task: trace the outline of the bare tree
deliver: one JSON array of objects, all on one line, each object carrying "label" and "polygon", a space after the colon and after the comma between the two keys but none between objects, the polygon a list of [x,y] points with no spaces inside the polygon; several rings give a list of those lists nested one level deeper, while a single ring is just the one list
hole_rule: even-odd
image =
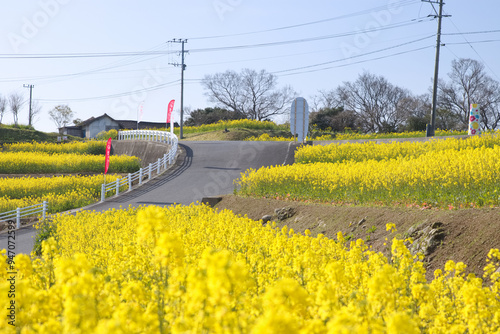
[{"label": "bare tree", "polygon": [[249,69],[245,69],[240,73],[229,70],[223,73],[218,73],[214,75],[208,75],[203,79],[202,83],[207,91],[206,94],[209,98],[210,102],[216,103],[219,107],[228,109],[237,113],[241,113],[252,119],[262,120],[270,118],[277,115],[283,114],[287,109],[292,100],[295,93],[289,85],[282,88],[277,88],[277,77],[274,75],[263,70],[259,72]]},{"label": "bare tree", "polygon": [[400,110],[400,114],[403,118],[404,124],[404,129],[408,131],[426,131],[426,126],[429,122],[430,111],[432,107],[431,103],[431,99],[429,94],[424,94],[422,95],[410,95],[405,97],[398,101],[397,106],[398,110]]},{"label": "bare tree", "polygon": [[33,125],[36,121],[35,117],[40,114],[42,110],[42,106],[40,104],[37,100],[34,100],[32,103],[31,110],[31,114],[28,115],[28,118],[29,124]]},{"label": "bare tree", "polygon": [[9,103],[10,109],[13,115],[15,127],[16,126],[18,125],[18,119],[19,113],[21,108],[24,103],[22,95],[18,93],[12,93],[9,97]]},{"label": "bare tree", "polygon": [[500,84],[485,73],[484,65],[476,60],[462,58],[457,60],[452,60],[452,70],[448,75],[450,82],[440,81],[438,86],[439,102],[439,107],[444,110],[447,110],[461,121],[462,127],[468,127],[470,107],[471,104],[479,104],[481,116],[481,125],[486,129],[496,129],[500,123]]},{"label": "bare tree", "polygon": [[70,123],[74,115],[74,113],[70,108],[68,105],[58,105],[53,109],[49,111],[49,115],[56,125],[59,128],[63,127]]},{"label": "bare tree", "polygon": [[0,124],[2,123],[3,117],[7,107],[7,99],[1,96],[0,97]]},{"label": "bare tree", "polygon": [[334,90],[327,91],[323,90],[320,90],[317,95],[314,95],[311,100],[312,100],[311,106],[312,112],[317,112],[321,109],[335,109],[340,108],[344,105],[339,99],[338,93]]},{"label": "bare tree", "polygon": [[337,95],[344,105],[344,109],[354,111],[358,117],[359,124],[365,132],[391,132],[399,130],[404,124],[404,120],[406,119],[405,110],[401,109],[399,105],[402,100],[411,96],[410,92],[406,89],[395,86],[390,83],[382,76],[378,76],[365,72],[354,82],[345,82],[337,88]]}]

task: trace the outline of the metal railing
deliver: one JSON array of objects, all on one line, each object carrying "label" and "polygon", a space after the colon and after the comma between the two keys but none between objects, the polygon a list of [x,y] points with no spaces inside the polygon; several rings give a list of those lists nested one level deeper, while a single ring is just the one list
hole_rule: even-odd
[{"label": "metal railing", "polygon": [[0,216],[0,221],[5,221],[9,220],[16,219],[16,228],[21,228],[21,221],[20,221],[22,217],[35,217],[41,213],[43,221],[46,217],[48,206],[47,200],[42,202],[34,205],[21,208],[17,208],[13,210],[1,213]]},{"label": "metal railing", "polygon": [[148,164],[148,167],[140,168],[138,172],[130,173],[124,178],[120,178],[113,182],[101,185],[101,202],[105,201],[106,196],[108,192],[114,192],[117,196],[123,191],[131,191],[134,184],[142,184],[144,179],[146,178],[150,180],[153,174],[159,175],[163,171],[173,164],[176,156],[178,145],[178,139],[176,135],[166,131],[144,130],[132,130],[128,131],[118,131],[118,140],[147,140],[168,143],[171,147],[168,153],[164,154],[163,158],[159,158],[156,162]]},{"label": "metal railing", "polygon": [[177,147],[178,139],[176,135],[166,131],[148,130],[128,130],[124,131],[118,131],[118,140],[144,140],[164,142]]}]

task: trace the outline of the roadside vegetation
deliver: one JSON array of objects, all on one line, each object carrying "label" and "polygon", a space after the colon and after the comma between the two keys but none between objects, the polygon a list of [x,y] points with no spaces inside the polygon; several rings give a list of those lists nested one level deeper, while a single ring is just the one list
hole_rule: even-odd
[{"label": "roadside vegetation", "polygon": [[[0,178],[0,212],[4,212],[16,209],[18,207],[24,207],[39,203],[46,201],[48,202],[48,213],[57,213],[72,209],[86,206],[100,200],[101,192],[101,185],[104,181],[103,175],[83,176],[68,176],[38,177],[6,178]],[[115,182],[120,176],[115,174],[106,175],[106,182]]]},{"label": "roadside vegetation", "polygon": [[302,146],[296,153],[297,163],[289,166],[273,166],[246,171],[236,183],[238,187],[238,194],[246,196],[277,198],[289,198],[294,200],[328,202],[334,204],[395,205],[445,207],[496,206],[500,205],[500,133],[465,139],[452,139],[410,143],[390,143],[386,144],[360,143],[323,146]]},{"label": "roadside vegetation", "polygon": [[[87,155],[72,153],[58,153],[28,152],[2,152],[0,155],[0,174],[39,174],[72,173],[102,173],[104,170],[104,157],[97,155]],[[109,173],[127,173],[137,171],[140,167],[140,162],[137,157],[121,156],[110,156]]]},{"label": "roadside vegetation", "polygon": [[[261,121],[245,119],[237,120],[220,120],[215,123],[207,124],[196,126],[185,126],[183,129],[184,140],[206,141],[215,140],[234,140],[257,141],[294,141],[294,137],[290,131],[289,123],[279,124],[269,121]],[[426,131],[411,131],[379,133],[366,133],[360,132],[347,128],[340,132],[333,131],[330,127],[322,130],[311,124],[307,140],[318,141],[345,140],[376,139],[388,139],[411,138],[426,137]],[[448,136],[467,135],[467,131],[451,131],[438,129],[435,134],[438,137]],[[174,128],[174,134],[180,136],[180,128]],[[162,128],[149,130],[170,131]]]},{"label": "roadside vegetation", "polygon": [[[20,125],[16,126],[10,125],[0,124],[0,145],[11,143],[28,142],[50,142],[55,143],[61,135],[57,133],[47,133],[35,130],[32,127]],[[71,136],[67,136],[69,141],[80,141],[83,139]]]},{"label": "roadside vegetation", "polygon": [[101,155],[105,154],[106,144],[104,141],[92,140],[93,141],[62,143],[40,142],[22,142],[3,145],[3,152],[36,152],[53,154],[56,153],[69,153],[80,154]]},{"label": "roadside vegetation", "polygon": [[[40,226],[43,235],[37,244],[37,256],[19,255],[12,259],[2,254],[4,264],[16,264],[16,283],[23,287],[16,301],[17,310],[16,329],[5,321],[0,323],[0,330],[8,332],[152,333],[189,332],[282,333],[486,333],[500,331],[500,250],[489,250],[483,276],[466,275],[467,264],[450,260],[429,279],[423,253],[408,250],[413,241],[406,233],[398,233],[396,225],[387,221],[384,251],[376,252],[361,239],[355,241],[352,234],[337,233],[336,238],[326,238],[323,233],[312,234],[308,227],[301,234],[286,226],[279,227],[273,222],[254,221],[231,212],[194,204],[189,206],[176,205],[163,208],[155,206],[96,212],[85,211],[70,215],[58,215]],[[426,208],[498,207],[500,203],[500,134],[493,133],[464,139],[433,140],[429,142],[377,144],[371,143],[302,147],[297,152],[295,165],[269,167],[246,171],[237,182],[237,193],[241,196],[343,205],[393,206]],[[3,182],[1,202],[34,201],[49,196],[54,203],[61,198],[60,209],[95,200],[98,177],[23,178]],[[102,172],[103,159],[74,144],[73,149],[81,153],[60,152],[48,144],[36,151],[37,144],[19,146],[19,152],[0,152],[0,168],[19,170],[32,166],[31,174],[54,165],[57,171],[86,170],[93,162],[72,166],[81,160],[97,158]],[[212,124],[185,128],[186,139],[201,138],[215,140],[237,133],[240,140],[251,136],[255,140],[288,140],[288,126],[247,119],[222,121]],[[356,133],[348,129],[332,132],[328,129],[315,131],[311,138],[334,139],[403,138],[407,136],[424,136],[423,131],[404,131],[388,133],[378,129]],[[9,289],[8,269],[0,272],[0,289]],[[380,226],[371,225],[366,242],[379,233]],[[0,294],[0,301],[9,304],[8,294]],[[5,319],[10,311],[4,307],[0,312]],[[205,77],[206,86],[218,77]],[[392,124],[381,124],[380,128],[389,129]]]},{"label": "roadside vegetation", "polygon": [[[86,142],[52,143],[48,142],[23,142],[4,145],[3,150],[0,154],[0,172],[3,176],[0,180],[0,212],[10,211],[18,207],[24,207],[45,201],[49,202],[48,210],[50,214],[84,206],[95,202],[100,199],[101,184],[104,183],[104,156],[106,143],[102,141],[88,141]],[[139,158],[126,156],[110,156],[109,173],[106,177],[106,182],[113,182],[120,176],[115,173],[123,173],[134,172],[140,168]],[[13,174],[27,175],[24,177],[8,177]],[[62,174],[62,176],[46,176],[51,175]]]},{"label": "roadside vegetation", "polygon": [[[340,232],[335,239],[327,239],[322,234],[312,238],[308,229],[301,235],[286,227],[280,229],[271,223],[266,226],[226,210],[220,212],[203,205],[179,206],[167,208],[151,207],[101,212],[85,212],[57,217],[44,231],[48,233],[52,229],[57,237],[42,242],[41,256],[35,260],[24,254],[15,257],[18,284],[22,284],[22,296],[16,300],[16,306],[23,310],[16,319],[17,329],[54,333],[73,331],[96,333],[140,332],[159,333],[163,332],[314,333],[374,332],[389,333],[465,333],[496,332],[500,327],[500,298],[500,274],[495,272],[500,260],[499,249],[489,252],[484,279],[464,274],[465,264],[448,261],[444,268],[436,271],[434,280],[427,281],[421,257],[412,255],[392,223],[385,226],[392,238],[387,243],[387,254],[371,251],[362,240],[350,241]],[[1,287],[8,288],[7,273],[4,269]],[[0,327],[5,333],[12,329],[3,321]],[[8,309],[4,307],[0,314],[6,318]],[[8,302],[4,293],[0,299]]]}]

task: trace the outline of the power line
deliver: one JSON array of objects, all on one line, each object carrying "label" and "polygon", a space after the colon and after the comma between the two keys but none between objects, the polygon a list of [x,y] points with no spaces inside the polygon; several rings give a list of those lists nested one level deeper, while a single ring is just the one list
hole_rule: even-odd
[{"label": "power line", "polygon": [[428,39],[434,36],[435,35],[431,35],[423,38],[404,43],[389,47],[369,52],[341,59],[338,59],[326,62],[316,64],[312,65],[304,66],[286,70],[276,71],[273,73],[280,73],[293,71],[298,70],[321,66],[333,63],[338,62],[344,61],[369,55],[389,50],[418,42]]},{"label": "power line", "polygon": [[[0,78],[0,82],[14,82],[30,80],[38,80],[36,81],[55,79],[44,84],[55,82],[58,78],[63,79],[71,77],[88,75],[99,74],[109,74],[135,72],[143,72],[152,69],[150,68],[133,69],[113,71],[104,71],[106,70],[131,65],[150,60],[156,59],[163,56],[158,56],[149,58],[130,61],[128,63],[105,67],[100,67],[95,69],[79,72],[56,75],[34,76],[30,77]],[[265,57],[219,62],[198,64],[189,65],[193,67],[209,66],[213,65],[233,63],[246,62],[261,60],[276,59],[311,54],[316,54],[333,50],[337,50],[338,48],[331,49],[327,49],[297,53]],[[157,67],[153,70],[166,70],[171,67]]]},{"label": "power line", "polygon": [[469,42],[465,36],[460,31],[453,21],[454,20],[450,20],[453,25],[455,28],[465,41],[470,47],[477,55],[490,71],[494,74],[497,79],[500,79],[498,75],[496,73],[481,56],[478,52],[473,46],[471,42]]},{"label": "power line", "polygon": [[489,43],[496,42],[500,42],[500,39],[492,39],[490,40],[473,41],[459,42],[449,42],[445,44],[448,45],[462,45],[466,44],[472,47],[471,43],[472,44]]},{"label": "power line", "polygon": [[[281,76],[292,75],[303,73],[312,72],[334,68],[347,66],[374,60],[377,60],[416,51],[429,48],[429,46],[424,47],[392,54],[390,55],[379,57],[343,65],[327,67],[319,69],[287,74],[281,74],[287,72],[291,72],[303,69],[308,69],[316,67],[361,57],[385,51],[397,48],[425,40],[433,36],[433,34],[425,37],[389,47],[342,59],[338,59],[317,64],[273,72],[273,73]],[[132,91],[108,95],[83,98],[65,99],[38,99],[42,102],[50,102],[69,101],[75,102],[91,100],[98,100],[116,98],[130,95],[138,93],[157,90],[167,86],[175,85],[182,80],[176,80],[171,82],[166,83],[151,87],[147,89],[143,89]],[[200,82],[200,79],[190,79],[189,82]]]},{"label": "power line", "polygon": [[82,98],[74,98],[66,99],[68,98],[58,99],[38,99],[38,101],[45,102],[56,102],[63,101],[78,102],[90,100],[102,100],[114,98],[122,97],[138,93],[154,91],[168,86],[172,86],[180,82],[180,80],[173,81],[146,88],[133,91],[126,92],[108,95],[92,97]]},{"label": "power line", "polygon": [[400,52],[378,57],[358,61],[340,65],[334,66],[325,67],[317,69],[310,70],[298,72],[283,74],[278,74],[277,72],[273,72],[273,74],[277,74],[279,76],[287,76],[299,74],[309,73],[327,70],[335,68],[340,68],[367,62],[384,59],[404,54],[410,53],[427,49],[434,47],[434,46],[430,45],[432,46],[427,46],[414,49]]},{"label": "power line", "polygon": [[197,49],[191,49],[190,53],[203,52],[227,51],[250,48],[254,48],[274,46],[293,44],[308,42],[319,41],[329,39],[351,36],[360,34],[369,33],[403,27],[419,23],[426,21],[426,19],[421,19],[417,20],[413,19],[414,20],[406,21],[401,23],[397,23],[392,25],[382,26],[375,28],[360,30],[344,33],[306,38],[291,40],[273,42],[263,43],[244,45],[230,46],[209,48]]},{"label": "power line", "polygon": [[86,53],[46,54],[0,54],[0,58],[5,59],[50,59],[73,58],[92,58],[115,57],[127,57],[136,56],[159,55],[166,55],[170,53],[167,51],[142,51],[138,52],[120,52],[98,53]]},{"label": "power line", "polygon": [[[467,32],[449,33],[442,33],[442,35],[448,35],[446,36],[457,35],[463,35],[478,34],[495,33],[496,33],[500,32],[500,30],[488,30],[486,31],[479,31]],[[453,22],[454,21],[451,21],[454,26],[456,27]]]},{"label": "power line", "polygon": [[[376,27],[369,29],[360,30],[344,33],[291,40],[280,41],[264,43],[241,45],[209,48],[195,49],[189,51],[193,53],[198,52],[203,52],[226,51],[242,49],[253,48],[276,46],[301,43],[308,42],[319,41],[327,39],[337,38],[351,36],[359,34],[370,33],[399,28],[420,23],[426,21],[426,19],[413,19],[411,20],[384,26]],[[84,53],[52,54],[0,54],[0,59],[52,59],[75,58],[89,58],[112,57],[128,57],[132,56],[165,55],[176,53],[172,51],[142,51],[138,52],[120,52],[98,53]]]},{"label": "power line", "polygon": [[[362,15],[371,13],[382,10],[386,10],[389,6],[385,5],[352,13],[329,18],[325,19],[308,22],[294,25],[285,26],[274,28],[268,29],[249,32],[238,33],[222,35],[209,36],[197,37],[192,37],[188,39],[194,40],[215,39],[220,38],[233,37],[256,34],[278,31],[301,27],[323,23],[338,20],[349,18]],[[414,4],[419,2],[417,0],[404,0],[399,3],[392,3],[392,6],[396,7],[400,7]]]}]

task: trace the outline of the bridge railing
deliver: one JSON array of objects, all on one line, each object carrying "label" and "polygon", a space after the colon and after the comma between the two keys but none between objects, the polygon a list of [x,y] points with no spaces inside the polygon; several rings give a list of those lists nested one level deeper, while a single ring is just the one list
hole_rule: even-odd
[{"label": "bridge railing", "polygon": [[47,218],[46,217],[48,206],[47,200],[42,202],[34,205],[21,208],[17,208],[13,210],[1,213],[0,214],[0,221],[6,221],[16,219],[16,228],[21,228],[21,217],[35,217],[41,214],[43,219]]},{"label": "bridge railing", "polygon": [[117,195],[124,191],[131,191],[134,184],[142,184],[145,179],[151,180],[154,175],[158,175],[175,162],[175,157],[177,153],[178,145],[178,139],[176,135],[166,131],[144,130],[131,130],[127,131],[118,131],[118,140],[146,140],[162,142],[166,143],[170,145],[170,150],[164,154],[163,158],[159,158],[156,162],[149,164],[146,168],[141,168],[137,171],[133,173],[129,173],[127,177],[118,179],[111,183],[101,184],[101,202],[105,200],[107,194],[109,193]]}]

